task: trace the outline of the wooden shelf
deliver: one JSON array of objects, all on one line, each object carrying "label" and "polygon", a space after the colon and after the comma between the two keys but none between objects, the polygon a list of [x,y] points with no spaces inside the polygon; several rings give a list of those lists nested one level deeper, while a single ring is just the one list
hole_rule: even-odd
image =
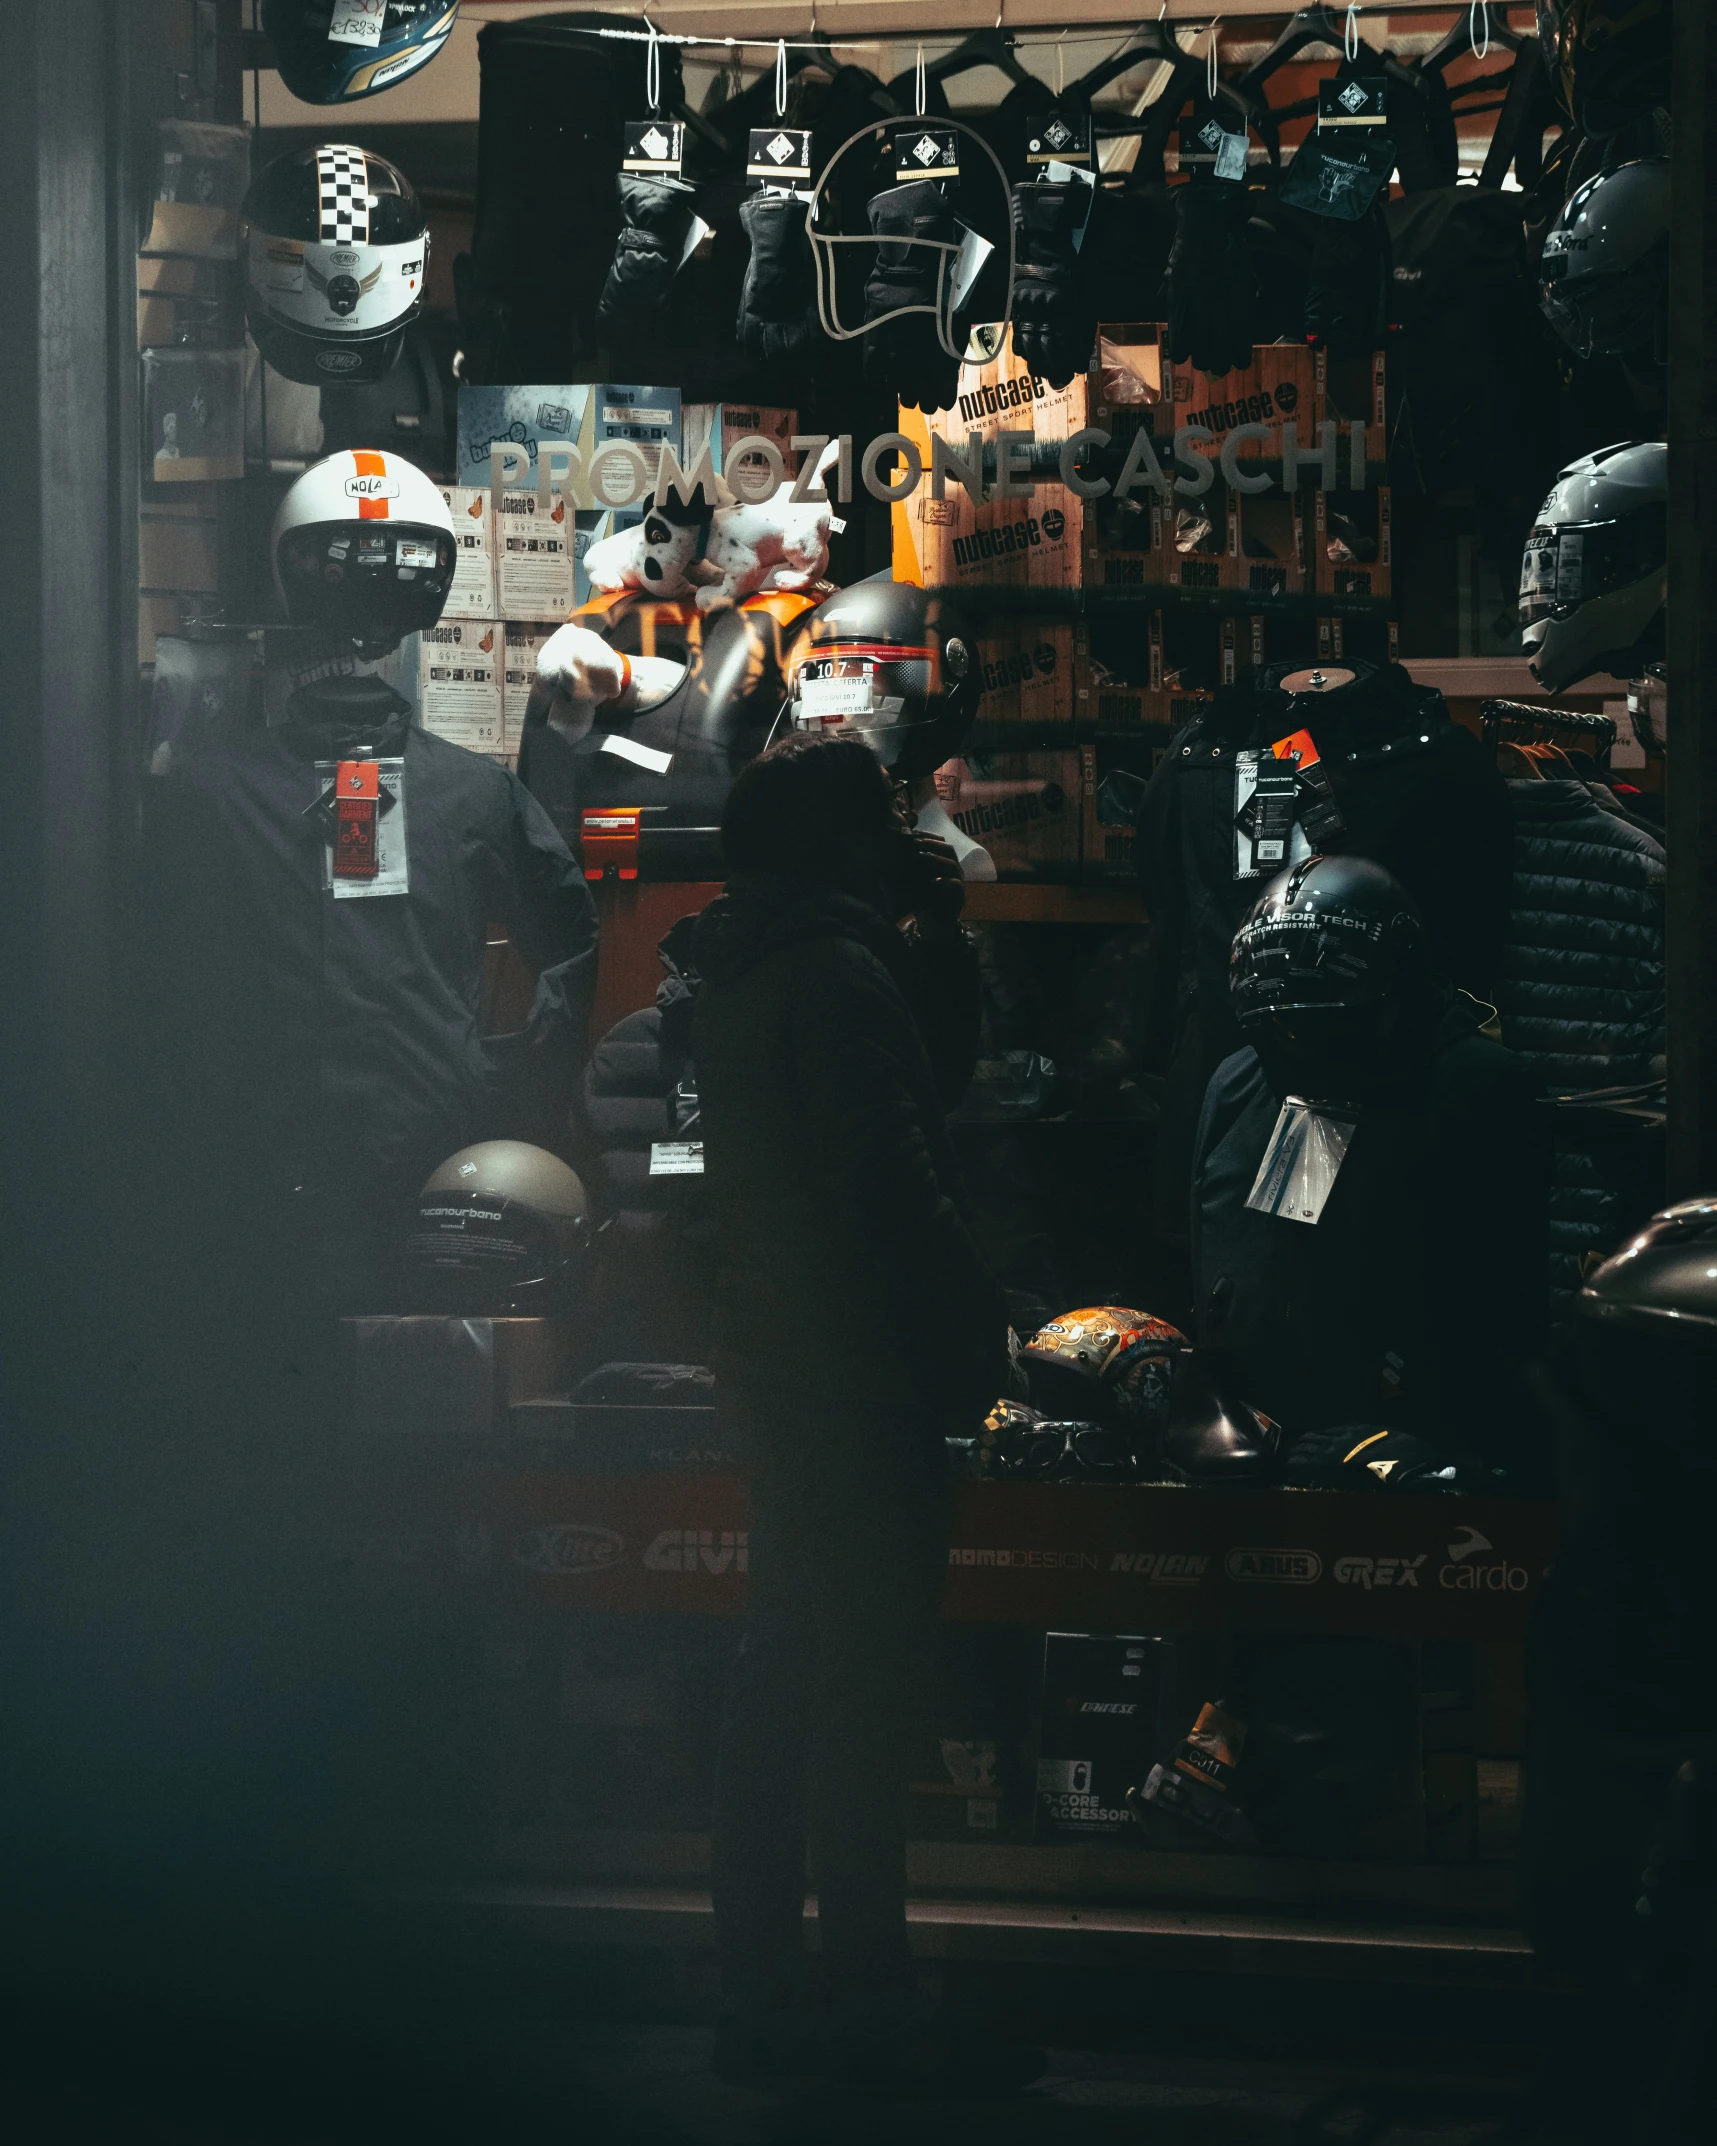
[{"label": "wooden shelf", "polygon": [[1083,886],[1056,884],[981,882],[967,884],[964,916],[970,922],[1103,923],[1139,923],[1146,917],[1142,898],[1136,890],[1123,886]]}]

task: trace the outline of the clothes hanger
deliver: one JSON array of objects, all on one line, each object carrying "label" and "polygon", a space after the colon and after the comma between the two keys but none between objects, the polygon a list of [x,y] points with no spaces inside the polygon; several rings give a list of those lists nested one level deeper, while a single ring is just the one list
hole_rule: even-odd
[{"label": "clothes hanger", "polygon": [[[1495,15],[1491,12],[1490,0],[1475,0],[1466,16],[1456,21],[1439,44],[1416,64],[1421,72],[1442,75],[1449,65],[1471,53],[1483,60],[1493,43],[1515,53],[1527,42],[1537,43],[1533,33],[1514,30],[1508,23],[1505,8]],[[1479,26],[1485,31],[1485,44],[1479,47],[1474,32]],[[1452,93],[1458,95],[1467,85],[1458,85]]]}]

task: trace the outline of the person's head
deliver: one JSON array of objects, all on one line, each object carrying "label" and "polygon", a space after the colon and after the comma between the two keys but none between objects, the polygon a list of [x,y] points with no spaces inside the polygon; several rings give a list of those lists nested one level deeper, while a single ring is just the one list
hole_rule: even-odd
[{"label": "person's head", "polygon": [[820,882],[874,899],[888,876],[888,858],[908,827],[893,784],[876,755],[861,740],[808,734],[789,734],[742,769],[727,799],[720,828],[727,873],[770,872]]}]

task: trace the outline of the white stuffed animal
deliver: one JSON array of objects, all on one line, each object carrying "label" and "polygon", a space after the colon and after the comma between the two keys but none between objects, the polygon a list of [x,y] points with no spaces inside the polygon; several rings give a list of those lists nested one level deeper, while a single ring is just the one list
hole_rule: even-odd
[{"label": "white stuffed animal", "polygon": [[[675,523],[651,509],[638,524],[599,541],[585,553],[584,566],[593,589],[607,594],[638,588],[667,599],[693,595],[700,610],[772,589],[801,590],[812,586],[826,570],[833,506],[829,498],[793,502],[791,482],[784,482],[769,499],[717,507],[706,524]],[[818,480],[824,484],[835,453],[833,442],[819,465]]]}]

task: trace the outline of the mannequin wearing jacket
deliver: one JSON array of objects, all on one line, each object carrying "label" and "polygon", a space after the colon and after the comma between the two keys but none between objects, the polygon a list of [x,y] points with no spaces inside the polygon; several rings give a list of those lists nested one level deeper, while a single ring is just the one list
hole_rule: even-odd
[{"label": "mannequin wearing jacket", "polygon": [[[175,1140],[195,1205],[230,1226],[292,1231],[295,1217],[357,1258],[353,1286],[369,1288],[401,1208],[436,1164],[466,1142],[506,1134],[559,1141],[581,1058],[596,961],[595,907],[577,866],[537,803],[508,770],[411,726],[409,705],[379,678],[359,674],[301,687],[278,727],[221,736],[155,770],[146,787],[140,896],[153,1077],[161,1130]],[[337,900],[325,879],[325,764],[341,759],[402,759],[408,883],[406,892]],[[484,951],[491,921],[503,923],[538,982],[525,1027],[516,1036],[485,1037],[480,1014]]]},{"label": "mannequin wearing jacket", "polygon": [[[1241,1041],[1228,1005],[1227,970],[1231,940],[1269,875],[1236,876],[1236,756],[1310,729],[1343,825],[1302,848],[1372,858],[1396,876],[1419,906],[1438,965],[1457,986],[1486,997],[1509,911],[1512,832],[1506,790],[1475,737],[1452,721],[1439,692],[1417,686],[1402,668],[1356,662],[1308,674],[1281,664],[1250,672],[1171,743],[1142,800],[1137,828],[1139,873],[1158,946],[1158,994],[1148,1047],[1166,1075],[1158,1147],[1155,1227],[1161,1239],[1183,1242],[1194,1132],[1209,1077]],[[1303,687],[1309,677],[1327,679],[1324,689],[1289,692],[1285,679]]]}]

